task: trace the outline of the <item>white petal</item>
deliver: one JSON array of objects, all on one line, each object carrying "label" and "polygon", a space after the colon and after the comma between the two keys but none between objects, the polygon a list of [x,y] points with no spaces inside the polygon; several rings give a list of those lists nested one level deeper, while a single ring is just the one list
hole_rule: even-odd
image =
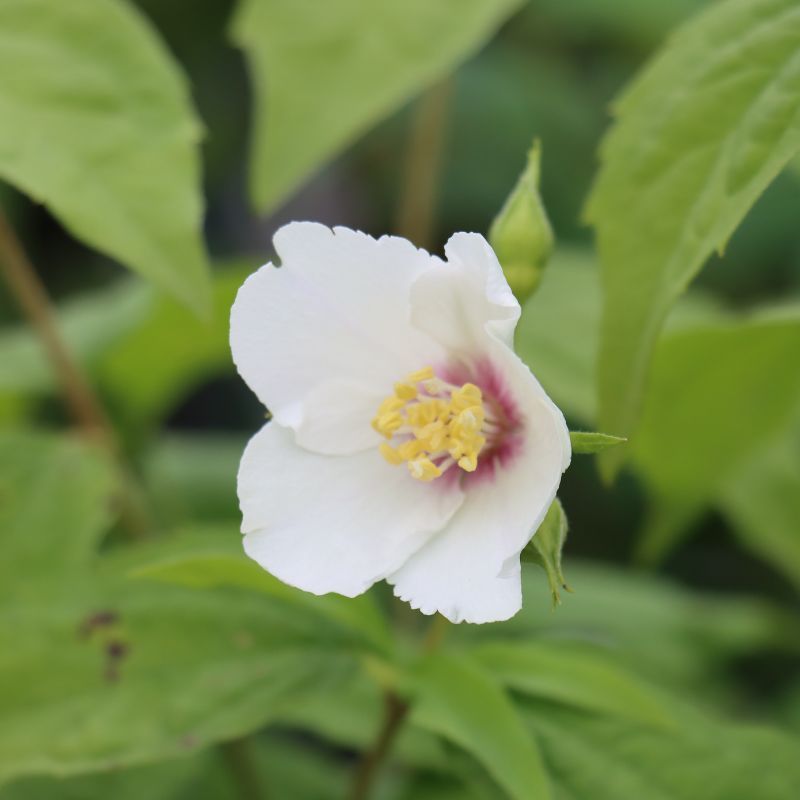
[{"label": "white petal", "polygon": [[473,351],[481,347],[486,330],[511,347],[513,343],[513,333],[521,312],[519,304],[508,286],[497,258],[487,241],[480,234],[459,233],[452,236],[445,248],[447,263],[438,269],[425,272],[416,280],[411,290],[412,321],[421,330],[429,334],[451,352]]},{"label": "white petal", "polygon": [[465,502],[450,524],[406,562],[389,580],[398,596],[428,614],[438,611],[452,621],[485,622],[507,619],[518,611],[521,605],[519,554],[540,524],[556,494],[562,473],[569,463],[571,454],[568,430],[562,414],[547,396],[525,365],[505,346],[496,341],[492,348],[492,364],[501,369],[525,419],[525,442],[523,451],[506,467],[498,467],[492,480],[467,488]]},{"label": "white petal", "polygon": [[398,568],[437,531],[445,526],[464,498],[455,487],[450,491],[415,481],[405,470],[385,463],[376,449],[349,456],[326,456],[308,452],[294,444],[292,432],[273,422],[267,425],[251,439],[243,455],[238,478],[238,490],[243,519],[244,545],[246,553],[282,581],[315,594],[334,592],[353,597]]},{"label": "white petal", "polygon": [[[282,264],[280,269],[269,263],[247,279],[239,291],[231,312],[231,349],[240,374],[279,423],[297,429],[302,423],[305,397],[314,389],[330,381],[348,381],[390,392],[392,384],[404,374],[441,359],[441,348],[409,323],[409,299],[411,283],[419,276],[442,262],[404,240],[391,236],[376,240],[364,234],[341,228],[330,229],[316,223],[292,223],[280,229],[273,239]],[[368,428],[374,407],[364,421]],[[308,447],[313,437],[305,436]]]}]

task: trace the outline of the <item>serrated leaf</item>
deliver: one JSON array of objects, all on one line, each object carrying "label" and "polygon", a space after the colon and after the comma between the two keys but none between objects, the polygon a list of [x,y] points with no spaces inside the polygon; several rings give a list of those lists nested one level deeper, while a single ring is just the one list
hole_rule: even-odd
[{"label": "serrated leaf", "polygon": [[539,192],[541,145],[537,139],[528,154],[526,166],[502,208],[492,223],[489,232],[489,241],[497,256],[510,287],[521,304],[538,288],[542,273],[553,251],[554,235]]},{"label": "serrated leaf", "polygon": [[303,0],[242,0],[231,28],[234,41],[245,51],[254,87],[256,106],[255,129],[253,134],[251,192],[258,210],[271,210],[319,167],[372,126],[475,52],[520,4],[520,0],[441,0],[435,3],[413,0],[400,3],[387,0],[372,3],[367,11],[361,0],[331,0],[321,4]]},{"label": "serrated leaf", "polygon": [[[684,25],[615,105],[618,120],[602,146],[602,167],[589,202],[588,215],[596,228],[603,269],[604,309],[598,372],[600,426],[629,436],[636,427],[651,354],[668,310],[714,250],[720,250],[760,194],[800,148],[800,7],[794,0],[724,0]],[[617,449],[602,459],[608,475],[618,466],[624,453]]]},{"label": "serrated leaf", "polygon": [[584,432],[570,431],[570,438],[573,454],[594,454],[602,452],[607,449],[627,442],[625,438],[597,432]]},{"label": "serrated leaf", "polygon": [[203,207],[200,182],[199,123],[190,103],[187,88],[180,71],[151,28],[131,4],[116,0],[3,0],[0,9],[0,177],[47,206],[75,236],[149,278],[196,310],[205,311],[208,298],[208,268],[201,233]]},{"label": "serrated leaf", "polygon": [[538,564],[546,573],[552,597],[553,607],[560,605],[560,589],[571,591],[567,585],[563,575],[561,563],[563,547],[566,541],[568,529],[567,518],[560,501],[556,498],[551,505],[544,519],[531,540],[521,554],[522,561]]},{"label": "serrated leaf", "polygon": [[435,653],[423,660],[415,670],[413,676],[414,695],[411,720],[413,724],[440,735],[458,745],[484,766],[498,784],[515,800],[548,800],[551,796],[550,783],[535,740],[528,734],[508,696],[480,667],[462,654],[458,656]]}]

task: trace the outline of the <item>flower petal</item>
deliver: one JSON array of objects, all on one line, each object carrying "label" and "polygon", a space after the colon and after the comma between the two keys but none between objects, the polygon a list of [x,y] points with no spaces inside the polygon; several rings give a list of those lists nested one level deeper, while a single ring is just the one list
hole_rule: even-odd
[{"label": "flower petal", "polygon": [[449,491],[417,482],[406,472],[386,464],[375,449],[351,456],[331,457],[309,452],[297,446],[291,431],[271,422],[252,438],[243,455],[238,478],[238,490],[243,519],[244,545],[246,553],[281,581],[316,594],[335,592],[354,597],[399,567],[436,532],[446,525],[464,498],[455,486]]},{"label": "flower petal", "polygon": [[[292,223],[278,230],[273,240],[283,266],[268,264],[248,278],[239,291],[231,312],[231,349],[240,374],[280,424],[297,429],[302,424],[304,401],[310,392],[326,382],[343,380],[377,387],[387,393],[397,377],[441,358],[441,348],[409,323],[409,298],[411,283],[423,273],[441,265],[440,260],[396,237],[373,238],[344,228],[331,229],[315,223]],[[312,437],[305,437],[308,447]]]},{"label": "flower petal", "polygon": [[445,248],[447,262],[438,269],[423,272],[411,288],[412,321],[419,329],[429,334],[450,352],[469,352],[481,347],[487,331],[509,346],[513,346],[513,333],[521,312],[519,304],[508,286],[497,258],[487,241],[480,234],[459,233],[452,235]]},{"label": "flower petal", "polygon": [[555,496],[563,472],[569,464],[571,454],[568,431],[563,415],[547,396],[528,369],[509,348],[494,339],[490,351],[493,365],[501,371],[524,417],[525,434],[523,449],[505,467],[497,464],[493,474],[482,483],[468,486],[464,503],[449,525],[433,538],[388,579],[398,596],[428,614],[438,611],[452,621],[485,622],[507,619],[519,610],[521,601],[519,554],[539,526]]}]

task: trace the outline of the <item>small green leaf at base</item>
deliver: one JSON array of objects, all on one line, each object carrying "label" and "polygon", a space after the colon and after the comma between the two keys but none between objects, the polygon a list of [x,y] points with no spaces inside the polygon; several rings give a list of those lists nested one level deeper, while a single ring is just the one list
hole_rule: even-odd
[{"label": "small green leaf at base", "polygon": [[529,151],[527,164],[517,183],[490,228],[489,240],[499,260],[511,289],[521,303],[535,291],[539,284],[543,270],[553,250],[554,235],[539,193],[541,146],[537,139]]},{"label": "small green leaf at base", "polygon": [[628,440],[626,438],[598,432],[576,432],[570,431],[570,440],[573,454],[595,454],[624,443]]},{"label": "small green leaf at base", "polygon": [[568,592],[572,591],[567,585],[562,571],[561,560],[562,550],[567,537],[568,527],[566,515],[560,502],[557,497],[551,505],[544,519],[531,540],[521,554],[522,561],[536,563],[545,570],[551,591],[554,608],[560,604],[560,593],[562,589]]}]

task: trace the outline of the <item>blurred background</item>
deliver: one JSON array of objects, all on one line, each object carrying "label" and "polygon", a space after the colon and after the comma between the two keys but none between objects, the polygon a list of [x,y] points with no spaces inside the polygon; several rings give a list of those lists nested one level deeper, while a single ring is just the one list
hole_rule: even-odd
[{"label": "blurred background", "polygon": [[[515,15],[481,51],[445,80],[374,127],[265,218],[252,211],[247,182],[253,112],[244,55],[230,44],[227,33],[234,4],[228,0],[137,0],[141,11],[150,19],[189,76],[192,96],[206,129],[202,146],[207,209],[205,233],[218,279],[215,290],[219,310],[228,307],[243,276],[272,257],[271,235],[285,221],[307,219],[361,229],[372,234],[401,233],[439,254],[453,230],[486,231],[524,165],[524,156],[535,136],[543,145],[541,192],[556,235],[556,255],[549,272],[569,261],[593,269],[592,231],[582,220],[582,208],[597,168],[597,147],[609,124],[612,99],[677,24],[705,5],[701,0],[534,0]],[[166,529],[191,522],[238,526],[234,475],[245,440],[263,423],[263,409],[235,373],[228,353],[225,311],[208,326],[132,279],[121,267],[72,239],[48,212],[4,184],[0,199],[59,309],[65,332],[87,362],[123,441],[124,450],[150,493],[158,528]],[[711,503],[688,521],[677,542],[656,564],[642,558],[637,545],[648,522],[648,494],[636,469],[628,466],[611,488],[602,483],[592,458],[575,458],[559,492],[571,522],[564,569],[579,598],[585,561],[627,572],[631,581],[674,582],[702,600],[686,601],[686,617],[707,615],[708,626],[692,633],[693,647],[716,628],[758,642],[758,646],[729,649],[695,684],[737,713],[794,727],[800,726],[800,648],[783,633],[774,635],[759,615],[766,607],[790,618],[798,613],[797,592],[789,571],[745,546],[730,518]],[[800,244],[797,221],[800,170],[789,170],[772,183],[720,257],[711,258],[692,290],[703,302],[735,311],[800,295]],[[0,418],[6,426],[56,427],[66,423],[66,414],[17,326],[23,319],[6,291],[0,293],[0,333],[10,358],[0,370]],[[747,604],[743,617],[714,616],[713,605],[722,596]],[[571,428],[591,427],[579,404],[566,405]],[[526,602],[543,609],[548,601],[543,576]],[[416,145],[430,161],[422,179],[411,166]],[[541,624],[557,629],[564,606]],[[533,371],[537,370],[535,351],[525,351]],[[673,664],[677,684],[686,675]]]}]

